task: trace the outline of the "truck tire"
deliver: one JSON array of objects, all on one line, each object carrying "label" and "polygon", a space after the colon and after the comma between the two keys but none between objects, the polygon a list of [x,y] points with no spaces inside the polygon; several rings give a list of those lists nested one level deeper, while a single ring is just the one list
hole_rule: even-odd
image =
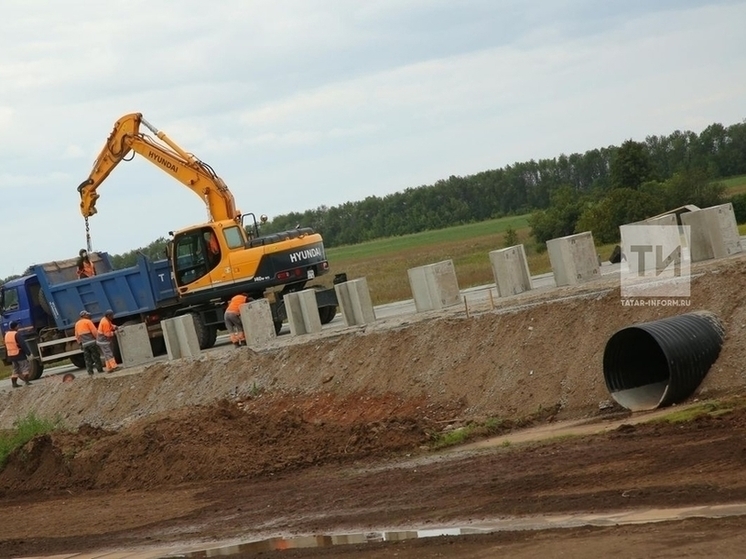
[{"label": "truck tire", "polygon": [[[212,347],[210,343],[211,337],[211,328],[206,325],[201,315],[197,313],[190,313],[193,319],[194,324],[200,349],[203,350]],[[213,338],[212,342],[213,346],[215,341]]]},{"label": "truck tire", "polygon": [[30,380],[38,380],[42,375],[44,369],[44,365],[39,358],[29,360],[29,369],[30,377],[29,375]]},{"label": "truck tire", "polygon": [[48,316],[52,317],[53,315],[51,308],[47,300],[43,290],[40,289],[38,296],[39,305],[44,311]]},{"label": "truck tire", "polygon": [[218,334],[218,330],[217,326],[209,326],[208,329],[209,329],[208,348],[214,347],[215,344],[217,339]]},{"label": "truck tire", "polygon": [[150,343],[152,352],[154,357],[165,354],[167,351],[165,340],[163,336],[159,337],[150,338]]},{"label": "truck tire", "polygon": [[283,325],[283,321],[275,321],[273,322],[274,326],[275,334],[278,335],[279,335]]},{"label": "truck tire", "polygon": [[330,323],[336,315],[337,311],[337,306],[326,306],[318,308],[320,321],[322,325]]},{"label": "truck tire", "polygon": [[79,369],[85,369],[85,362],[84,355],[82,354],[77,354],[75,355],[74,355],[69,358],[73,365]]}]

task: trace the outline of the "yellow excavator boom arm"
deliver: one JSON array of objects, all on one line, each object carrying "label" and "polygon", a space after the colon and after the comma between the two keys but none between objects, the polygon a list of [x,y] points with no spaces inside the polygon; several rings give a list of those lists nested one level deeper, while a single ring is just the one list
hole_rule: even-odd
[{"label": "yellow excavator boom arm", "polygon": [[[162,132],[158,130],[145,120],[140,113],[131,113],[119,119],[94,163],[90,176],[78,188],[81,198],[80,207],[82,215],[87,218],[97,213],[96,204],[99,197],[98,188],[118,164],[132,151],[141,155],[190,189],[201,198],[206,205],[212,221],[232,220],[240,221],[241,213],[236,208],[233,196],[223,180],[213,171],[211,167],[183,150]],[[149,129],[163,144],[140,132],[140,124]]]}]

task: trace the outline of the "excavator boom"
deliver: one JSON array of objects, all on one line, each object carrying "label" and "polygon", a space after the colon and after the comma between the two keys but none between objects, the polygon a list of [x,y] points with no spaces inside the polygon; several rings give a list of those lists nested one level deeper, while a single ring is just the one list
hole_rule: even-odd
[{"label": "excavator boom", "polygon": [[[236,209],[233,195],[223,181],[210,166],[183,150],[162,132],[158,130],[144,119],[140,113],[131,113],[119,119],[94,163],[93,168],[88,178],[77,187],[81,198],[80,206],[81,212],[86,219],[96,213],[96,203],[99,197],[98,188],[118,164],[132,151],[141,155],[186,186],[201,198],[206,205],[211,221],[233,220],[239,222],[242,213]],[[160,142],[140,131],[141,124],[151,131]]]},{"label": "excavator boom", "polygon": [[[299,228],[262,236],[255,218],[251,234],[244,227],[241,212],[236,209],[233,196],[221,178],[205,163],[183,149],[144,119],[139,112],[123,116],[117,121],[97,159],[89,176],[78,188],[80,196],[80,210],[85,219],[89,252],[91,247],[88,219],[95,214],[99,187],[118,164],[130,154],[138,154],[192,190],[207,205],[209,220],[171,233],[167,255],[171,265],[171,276],[180,300],[196,304],[204,304],[245,292],[258,299],[273,290],[279,293],[286,293],[303,289],[309,281],[329,271],[322,237],[311,228]],[[266,222],[266,216],[261,216],[260,223]],[[141,132],[144,127],[151,135]]]}]

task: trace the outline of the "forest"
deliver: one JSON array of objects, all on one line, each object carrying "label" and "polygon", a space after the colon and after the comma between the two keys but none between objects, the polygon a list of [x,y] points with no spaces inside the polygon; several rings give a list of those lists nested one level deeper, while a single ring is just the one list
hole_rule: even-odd
[{"label": "forest", "polygon": [[[618,234],[618,225],[653,215],[682,204],[693,204],[703,207],[724,201],[724,190],[718,179],[746,173],[746,121],[731,125],[711,124],[700,133],[676,131],[666,136],[648,136],[643,143],[627,139],[622,145],[597,148],[586,152],[518,163],[464,177],[456,176],[382,197],[368,196],[364,200],[277,216],[264,227],[267,233],[293,228],[298,225],[311,226],[322,233],[328,247],[354,244],[378,238],[402,235],[517,214],[532,214],[531,225],[537,242],[573,233],[576,229],[591,230],[599,242],[612,242]],[[742,219],[746,218],[746,204],[741,196],[733,201]]]}]

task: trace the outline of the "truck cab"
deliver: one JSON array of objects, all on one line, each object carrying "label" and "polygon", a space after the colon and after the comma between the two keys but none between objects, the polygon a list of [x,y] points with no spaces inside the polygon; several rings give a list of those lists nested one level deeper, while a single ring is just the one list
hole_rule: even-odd
[{"label": "truck cab", "polygon": [[[31,275],[12,280],[0,287],[0,333],[4,336],[9,330],[10,323],[14,321],[19,324],[19,332],[25,335],[25,337],[34,336],[37,331],[54,325],[39,303],[40,285],[36,276]],[[4,345],[2,351],[2,359],[6,358]]]}]

